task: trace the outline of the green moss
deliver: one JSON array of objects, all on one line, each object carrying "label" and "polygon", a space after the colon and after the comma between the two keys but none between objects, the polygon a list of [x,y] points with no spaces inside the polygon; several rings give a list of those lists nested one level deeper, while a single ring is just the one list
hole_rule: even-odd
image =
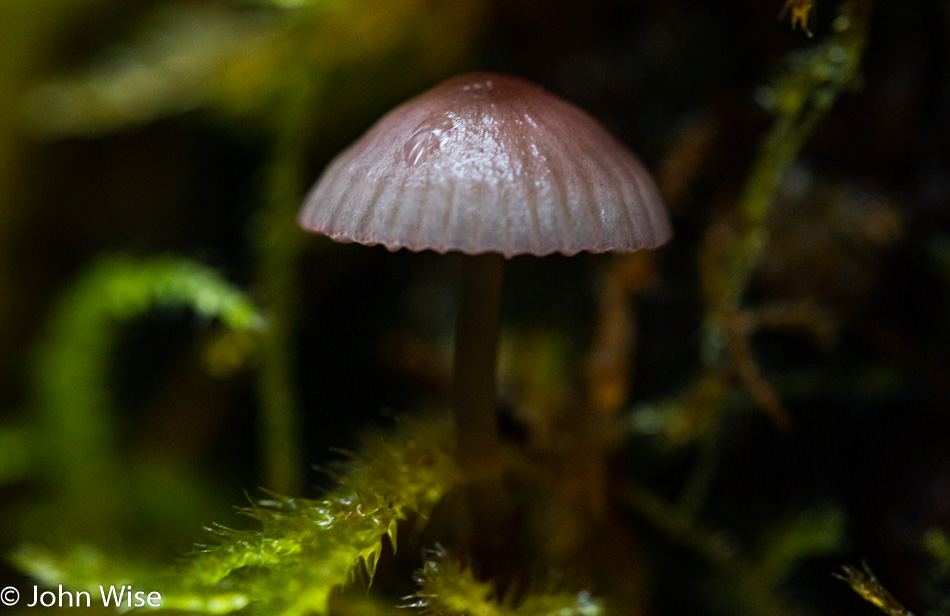
[{"label": "green moss", "polygon": [[280,615],[326,614],[331,591],[354,579],[354,571],[363,567],[371,580],[385,540],[396,548],[398,523],[410,516],[427,517],[440,498],[456,481],[455,469],[445,445],[454,441],[444,421],[413,421],[390,436],[376,433],[364,438],[362,449],[338,469],[339,485],[321,500],[298,499],[274,495],[243,511],[261,524],[261,531],[240,531],[217,526],[211,529],[213,541],[194,552],[177,569],[150,568],[86,547],[62,554],[30,545],[14,555],[14,563],[41,582],[51,585],[62,584],[74,589],[97,589],[100,584],[126,584],[163,594],[163,609],[216,614],[227,613],[247,607],[248,613]]},{"label": "green moss", "polygon": [[587,593],[551,592],[535,591],[516,601],[509,597],[498,597],[496,589],[492,583],[479,580],[469,568],[440,548],[432,552],[416,577],[419,587],[411,607],[420,608],[426,612],[447,616],[600,616],[603,612],[601,605]]},{"label": "green moss", "polygon": [[843,566],[844,574],[837,576],[851,586],[862,597],[890,616],[913,616],[912,612],[905,609],[878,580],[868,566],[864,564],[861,570],[851,566]]}]

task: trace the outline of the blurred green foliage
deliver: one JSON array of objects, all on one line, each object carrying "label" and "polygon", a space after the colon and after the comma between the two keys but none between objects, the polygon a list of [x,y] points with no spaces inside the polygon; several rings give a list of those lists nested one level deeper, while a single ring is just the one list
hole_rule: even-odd
[{"label": "blurred green foliage", "polygon": [[[483,10],[478,2],[445,2],[436,7],[420,0],[396,0],[384,3],[361,0],[302,2],[161,3],[145,14],[133,37],[108,49],[87,67],[67,76],[43,80],[29,91],[23,105],[33,130],[48,136],[91,135],[120,130],[198,108],[207,108],[224,117],[227,125],[241,131],[263,134],[285,130],[288,118],[295,120],[294,129],[305,134],[313,129],[313,120],[302,123],[293,102],[303,97],[308,117],[317,119],[329,96],[348,99],[346,69],[402,57],[414,59],[417,78],[423,82],[453,66],[470,41],[474,24]],[[458,33],[449,39],[431,35],[447,29]]]},{"label": "blurred green foliage", "polygon": [[[125,516],[143,515],[143,504],[153,499],[150,494],[166,489],[162,484],[170,479],[153,476],[147,460],[124,459],[119,444],[118,419],[111,396],[108,378],[121,326],[153,310],[175,306],[187,307],[206,323],[216,320],[232,331],[252,332],[259,336],[265,329],[265,319],[244,293],[206,266],[181,258],[157,258],[142,261],[114,256],[92,264],[61,301],[50,320],[44,340],[34,351],[33,396],[28,405],[31,412],[28,423],[3,434],[12,445],[0,449],[0,477],[8,484],[28,479],[40,482],[46,492],[43,516],[34,511],[27,515],[31,533],[43,533],[52,520],[61,518],[63,509],[70,510],[69,523],[56,522],[61,529],[89,538],[102,537],[101,529],[121,523]],[[129,503],[116,498],[115,489],[128,484],[140,491]]]}]

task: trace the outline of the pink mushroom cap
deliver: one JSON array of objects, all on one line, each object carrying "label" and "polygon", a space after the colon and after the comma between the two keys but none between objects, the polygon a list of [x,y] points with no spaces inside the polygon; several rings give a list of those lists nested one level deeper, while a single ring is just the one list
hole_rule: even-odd
[{"label": "pink mushroom cap", "polygon": [[330,163],[309,194],[298,218],[301,227],[341,241],[413,250],[456,251],[468,254],[496,252],[505,256],[608,251],[627,252],[659,246],[671,237],[670,223],[652,178],[637,158],[585,112],[521,78],[495,74],[472,74],[453,78],[393,109]]}]

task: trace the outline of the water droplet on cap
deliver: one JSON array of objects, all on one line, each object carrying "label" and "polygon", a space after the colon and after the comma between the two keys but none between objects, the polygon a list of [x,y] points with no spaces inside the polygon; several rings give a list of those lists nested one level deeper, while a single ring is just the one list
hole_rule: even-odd
[{"label": "water droplet on cap", "polygon": [[454,126],[452,119],[447,115],[438,120],[428,120],[422,123],[412,134],[404,147],[404,156],[407,164],[411,166],[417,166],[423,163],[432,155],[439,151],[441,146]]}]

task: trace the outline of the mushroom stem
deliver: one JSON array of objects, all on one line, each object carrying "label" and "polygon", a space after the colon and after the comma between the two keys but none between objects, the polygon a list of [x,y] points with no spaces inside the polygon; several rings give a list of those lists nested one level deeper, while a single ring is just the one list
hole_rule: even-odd
[{"label": "mushroom stem", "polygon": [[457,454],[460,467],[469,476],[480,475],[497,460],[499,445],[496,420],[497,398],[496,366],[499,335],[504,258],[499,254],[487,253],[473,256],[463,256],[462,265],[459,305],[455,336],[452,401],[457,433]]},{"label": "mushroom stem", "polygon": [[463,256],[462,261],[459,307],[456,328],[452,403],[455,416],[457,436],[457,459],[465,481],[465,500],[469,515],[466,541],[481,570],[488,576],[505,576],[507,568],[516,561],[512,554],[516,549],[508,531],[511,520],[511,505],[504,485],[503,464],[496,417],[497,407],[497,385],[496,372],[499,337],[504,259],[499,253],[486,253],[473,256]]}]

